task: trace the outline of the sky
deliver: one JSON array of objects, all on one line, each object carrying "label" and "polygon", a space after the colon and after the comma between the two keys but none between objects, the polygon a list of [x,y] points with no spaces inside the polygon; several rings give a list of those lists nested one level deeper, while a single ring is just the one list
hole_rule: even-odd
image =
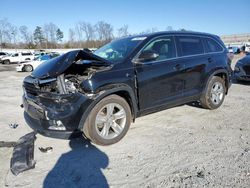
[{"label": "sky", "polygon": [[47,23],[51,22],[57,25],[65,34],[67,38],[68,28],[73,28],[76,23],[80,21],[86,21],[94,24],[99,21],[104,21],[113,25],[115,29],[127,24],[129,33],[139,33],[151,28],[157,28],[159,31],[164,30],[170,25],[175,31],[182,28],[189,30],[205,32],[211,33],[219,35],[231,34],[250,33],[250,0],[174,0],[170,1],[166,0],[126,0],[122,1],[116,0],[91,0],[87,1],[81,0],[1,0],[0,5],[0,19],[7,18],[9,22],[17,26],[26,25],[33,31],[37,25],[41,26]]}]

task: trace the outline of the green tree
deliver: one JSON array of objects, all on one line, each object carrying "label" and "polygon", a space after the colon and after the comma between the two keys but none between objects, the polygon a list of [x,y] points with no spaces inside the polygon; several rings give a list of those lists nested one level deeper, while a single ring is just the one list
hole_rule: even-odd
[{"label": "green tree", "polygon": [[56,38],[58,42],[61,42],[64,36],[63,32],[58,28],[56,32]]},{"label": "green tree", "polygon": [[34,34],[34,40],[36,44],[36,45],[40,45],[40,47],[41,47],[44,40],[43,32],[41,27],[39,26],[37,26],[35,30],[33,36]]}]

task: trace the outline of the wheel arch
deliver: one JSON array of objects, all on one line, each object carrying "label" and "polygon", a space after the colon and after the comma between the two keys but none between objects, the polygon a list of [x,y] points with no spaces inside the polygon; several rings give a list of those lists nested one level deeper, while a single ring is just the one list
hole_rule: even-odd
[{"label": "wheel arch", "polygon": [[132,120],[134,121],[137,116],[138,112],[138,107],[133,89],[129,86],[125,84],[111,84],[109,85],[104,86],[100,88],[99,88],[97,93],[93,95],[92,99],[93,101],[92,102],[87,108],[84,112],[81,118],[78,128],[81,130],[89,114],[95,105],[104,98],[110,95],[112,95],[114,94],[119,96],[126,100],[126,101],[129,105],[131,110]]},{"label": "wheel arch", "polygon": [[33,65],[29,64],[25,64],[23,67],[24,71],[25,69],[25,67],[30,66],[32,68],[31,73],[34,69]]},{"label": "wheel arch", "polygon": [[220,70],[217,70],[213,72],[210,75],[207,80],[206,83],[205,87],[203,88],[203,92],[201,93],[205,94],[203,93],[207,90],[206,89],[208,86],[209,81],[213,78],[211,77],[217,76],[221,78],[225,81],[226,91],[226,95],[228,92],[228,90],[230,86],[230,82],[228,73],[227,71],[223,69],[218,69]]}]

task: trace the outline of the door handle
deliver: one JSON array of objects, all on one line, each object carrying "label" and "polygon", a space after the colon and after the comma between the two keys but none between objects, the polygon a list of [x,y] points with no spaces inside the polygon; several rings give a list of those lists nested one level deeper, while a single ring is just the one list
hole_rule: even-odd
[{"label": "door handle", "polygon": [[208,62],[211,63],[213,62],[213,60],[210,56],[210,58],[208,58]]},{"label": "door handle", "polygon": [[132,78],[131,74],[127,73],[126,72],[126,77],[131,79]]},{"label": "door handle", "polygon": [[178,71],[182,69],[183,67],[183,65],[179,64],[178,64],[174,66],[174,70],[178,70]]}]

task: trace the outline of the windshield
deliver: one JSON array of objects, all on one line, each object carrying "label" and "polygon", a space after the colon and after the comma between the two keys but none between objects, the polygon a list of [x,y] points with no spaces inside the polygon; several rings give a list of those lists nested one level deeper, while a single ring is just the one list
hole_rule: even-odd
[{"label": "windshield", "polygon": [[127,58],[128,56],[135,48],[141,41],[145,39],[145,37],[132,38],[130,37],[131,38],[126,38],[113,41],[105,45],[94,52],[94,54],[108,60],[112,62],[120,62]]}]

